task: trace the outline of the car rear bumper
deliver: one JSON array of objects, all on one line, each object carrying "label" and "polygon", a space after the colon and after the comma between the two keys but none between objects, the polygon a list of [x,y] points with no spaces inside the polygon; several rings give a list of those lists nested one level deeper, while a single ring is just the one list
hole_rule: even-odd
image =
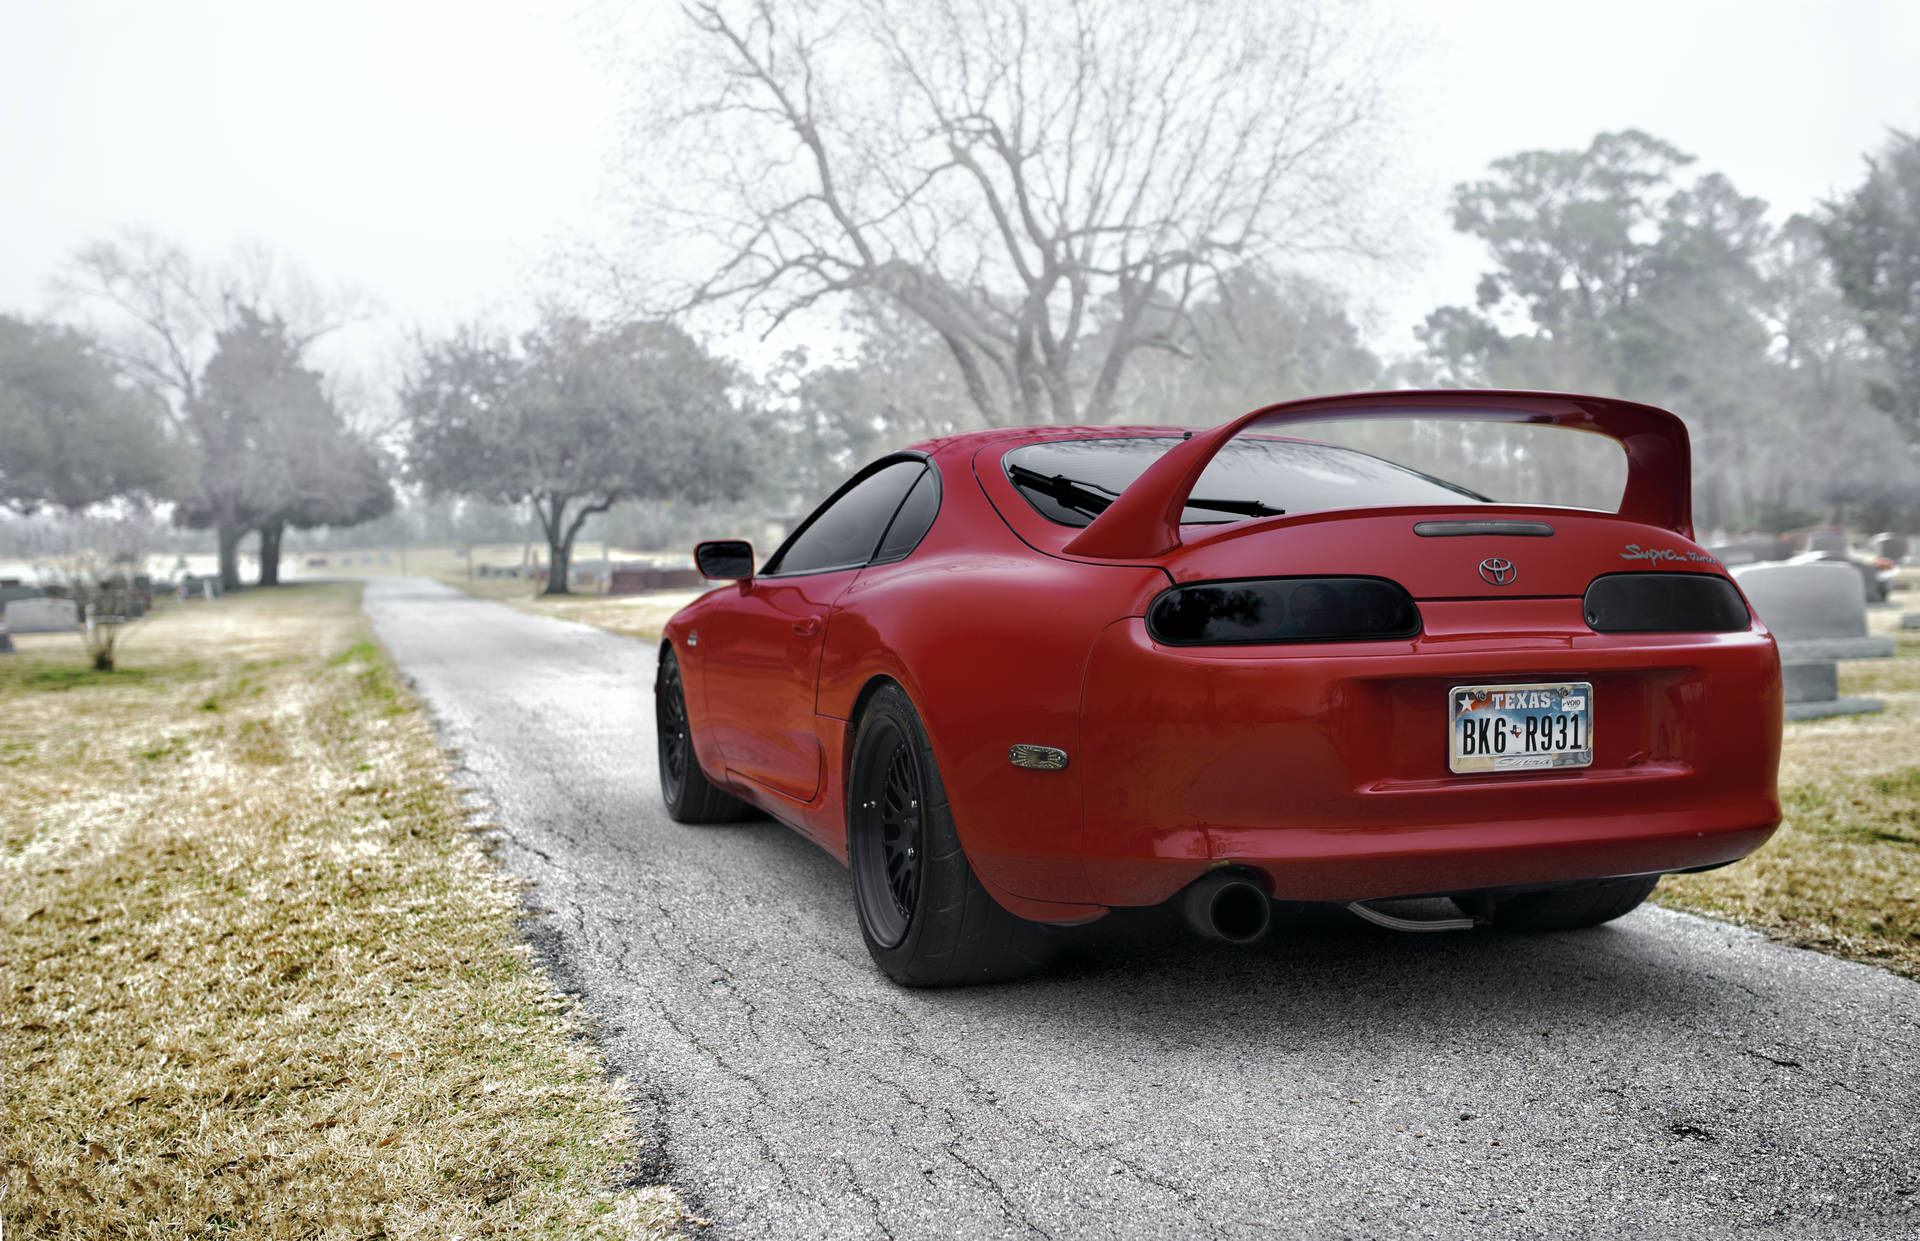
[{"label": "car rear bumper", "polygon": [[[1091,895],[1104,906],[1163,902],[1209,868],[1229,864],[1259,871],[1279,899],[1340,901],[1530,885],[1711,866],[1741,858],[1766,841],[1780,818],[1776,789],[1782,698],[1778,654],[1766,633],[1624,637],[1593,634],[1583,623],[1577,598],[1472,603],[1422,602],[1425,632],[1404,642],[1175,649],[1155,644],[1138,619],[1115,624],[1098,640],[1087,670],[1078,765],[1084,798],[1083,853]],[[1530,682],[1590,681],[1594,688],[1594,764],[1586,769],[1456,775],[1447,770],[1447,689],[1457,684]]]}]

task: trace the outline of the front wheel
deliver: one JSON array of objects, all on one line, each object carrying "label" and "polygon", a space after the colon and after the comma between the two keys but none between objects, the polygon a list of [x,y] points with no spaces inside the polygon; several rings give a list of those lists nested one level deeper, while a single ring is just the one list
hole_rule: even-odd
[{"label": "front wheel", "polygon": [[672,649],[663,649],[656,691],[656,726],[660,788],[670,819],[683,824],[730,822],[745,816],[747,806],[714,786],[705,776],[697,760],[680,671]]},{"label": "front wheel", "polygon": [[1623,916],[1641,904],[1652,892],[1662,876],[1658,874],[1597,881],[1537,892],[1525,893],[1495,902],[1492,920],[1494,928],[1523,932],[1563,931],[1595,926]]},{"label": "front wheel", "polygon": [[1048,929],[1007,912],[985,891],[964,855],[926,734],[905,691],[890,685],[877,692],[864,713],[855,737],[848,791],[848,849],[860,926],[870,954],[885,973],[903,985],[934,987],[1008,980],[1034,971],[1052,955],[1053,938]]}]

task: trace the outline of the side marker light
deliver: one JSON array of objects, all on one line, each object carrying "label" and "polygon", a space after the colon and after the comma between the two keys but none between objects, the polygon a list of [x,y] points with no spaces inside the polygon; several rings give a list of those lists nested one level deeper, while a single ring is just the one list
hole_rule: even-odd
[{"label": "side marker light", "polygon": [[1068,755],[1064,750],[1052,747],[1027,744],[1016,744],[1010,747],[1009,760],[1013,766],[1037,770],[1055,771],[1064,769],[1068,764]]}]

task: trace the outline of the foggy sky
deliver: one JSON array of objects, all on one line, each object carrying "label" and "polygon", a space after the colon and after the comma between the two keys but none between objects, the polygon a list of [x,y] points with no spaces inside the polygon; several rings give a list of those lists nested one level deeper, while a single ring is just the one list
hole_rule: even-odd
[{"label": "foggy sky", "polygon": [[[324,281],[357,285],[377,295],[388,311],[353,347],[376,353],[416,322],[430,327],[523,301],[539,259],[575,231],[594,228],[620,122],[621,84],[587,46],[609,5],[484,0],[308,5],[208,0],[6,0],[0,21],[0,311],[42,311],[49,277],[77,245],[127,224],[144,224],[210,255],[243,238],[267,242]],[[1582,147],[1601,129],[1643,127],[1773,204],[1777,220],[1855,182],[1889,126],[1920,130],[1920,3],[1908,0],[1752,3],[1628,0],[1600,6],[1497,0],[1383,0],[1413,31],[1400,89],[1408,121],[1399,190],[1415,223],[1413,263],[1355,290],[1375,309],[1373,344],[1390,352],[1411,350],[1410,326],[1441,301],[1468,302],[1482,261],[1475,246],[1448,234],[1444,205],[1449,185],[1480,175],[1489,160],[1527,147]],[[611,7],[645,14],[647,3]]]}]

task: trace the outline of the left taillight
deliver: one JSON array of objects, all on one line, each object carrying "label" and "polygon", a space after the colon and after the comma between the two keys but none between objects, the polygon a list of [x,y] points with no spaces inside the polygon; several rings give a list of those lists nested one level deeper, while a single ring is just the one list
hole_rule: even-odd
[{"label": "left taillight", "polygon": [[1155,641],[1170,645],[1204,645],[1395,639],[1412,637],[1420,631],[1420,616],[1412,598],[1402,587],[1384,579],[1365,577],[1290,577],[1208,582],[1175,587],[1158,596],[1147,611],[1148,629]]}]

